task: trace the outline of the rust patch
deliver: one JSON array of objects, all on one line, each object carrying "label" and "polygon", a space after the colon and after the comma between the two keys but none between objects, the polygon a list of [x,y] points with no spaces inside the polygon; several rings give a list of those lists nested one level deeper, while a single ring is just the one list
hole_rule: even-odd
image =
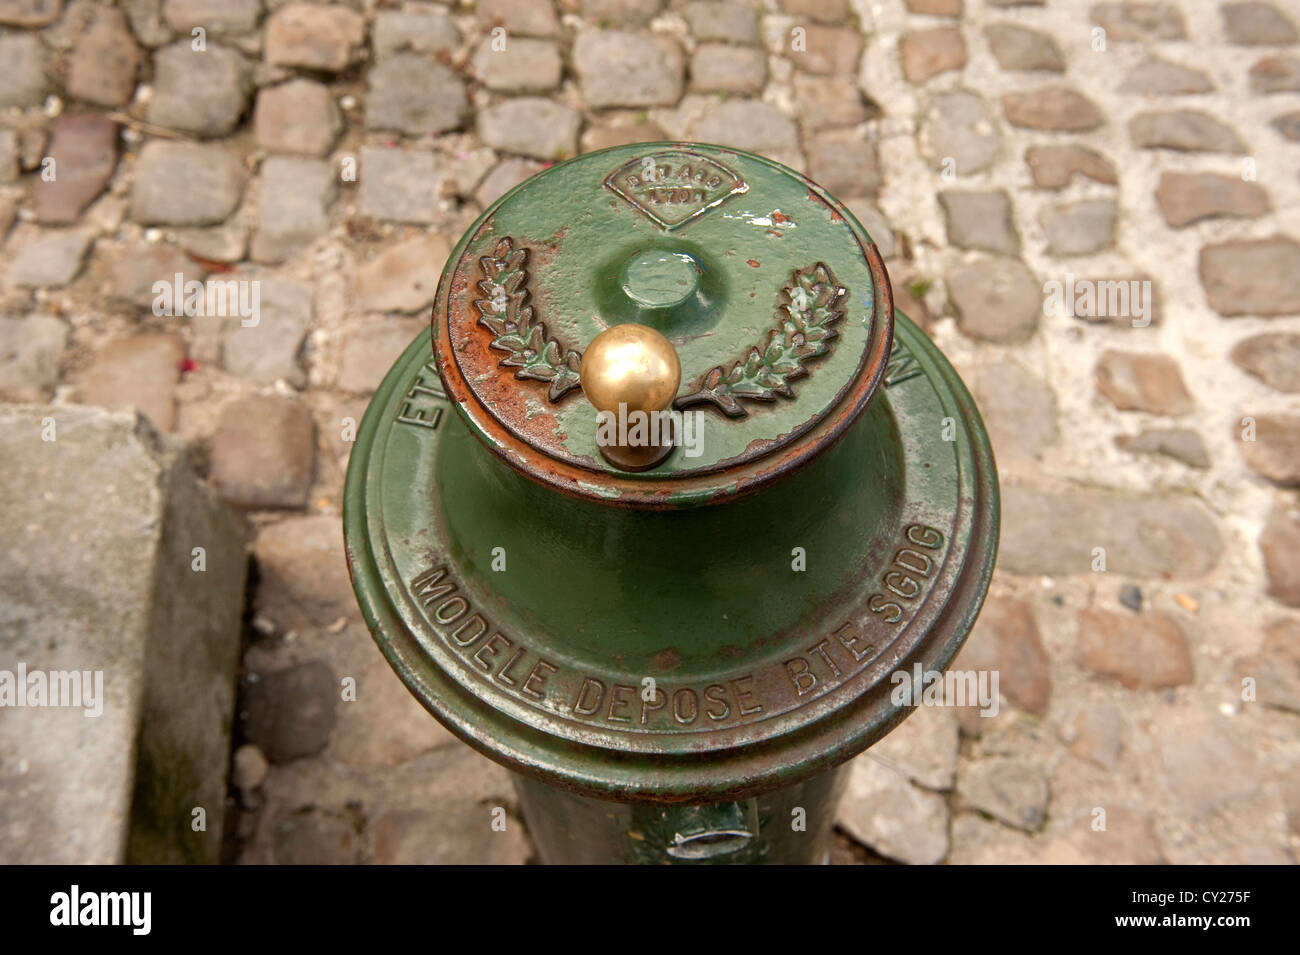
[{"label": "rust patch", "polygon": [[667,648],[654,654],[650,662],[650,668],[653,672],[660,673],[669,672],[677,668],[680,664],[680,653],[674,648]]}]

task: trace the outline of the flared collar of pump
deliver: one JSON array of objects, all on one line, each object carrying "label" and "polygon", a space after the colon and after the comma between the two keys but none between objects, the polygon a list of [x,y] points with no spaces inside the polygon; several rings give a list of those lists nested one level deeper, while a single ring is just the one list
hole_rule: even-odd
[{"label": "flared collar of pump", "polygon": [[[442,274],[432,324],[435,360],[447,394],[479,439],[523,475],[569,495],[630,507],[678,508],[746,495],[801,467],[836,441],[862,412],[884,375],[893,340],[893,293],[876,246],[844,206],[806,178],[769,160],[740,151],[693,143],[644,143],[604,150],[549,168],[498,200],[459,243]],[[662,408],[645,410],[645,435],[672,435],[649,466],[638,469],[608,450],[611,440],[638,441],[636,408],[602,417],[583,387],[584,356],[603,331],[626,325],[649,327],[663,336],[680,363],[679,385]]]}]

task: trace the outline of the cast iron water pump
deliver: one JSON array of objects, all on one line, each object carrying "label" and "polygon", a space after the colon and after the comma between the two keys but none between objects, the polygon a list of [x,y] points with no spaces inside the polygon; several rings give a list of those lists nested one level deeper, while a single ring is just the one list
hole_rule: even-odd
[{"label": "cast iron water pump", "polygon": [[492,204],[458,243],[443,271],[431,323],[389,372],[367,411],[349,464],[344,518],[348,558],[358,600],[377,643],[415,696],[459,737],[515,771],[523,814],[544,862],[822,862],[848,761],[908,715],[890,699],[895,671],[943,671],[969,633],[989,584],[998,533],[998,487],[987,435],[968,391],[931,341],[893,307],[890,283],[875,244],[844,206],[802,175],[762,157],[699,143],[618,146],[548,168]]}]

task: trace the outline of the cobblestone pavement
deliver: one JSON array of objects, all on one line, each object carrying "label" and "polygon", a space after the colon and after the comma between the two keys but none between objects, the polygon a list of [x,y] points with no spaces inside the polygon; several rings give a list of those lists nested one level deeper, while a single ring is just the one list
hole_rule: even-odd
[{"label": "cobblestone pavement", "polygon": [[[247,0],[0,0],[0,396],[134,407],[193,446],[208,478],[249,515],[256,563],[231,795],[240,805],[228,851],[239,862],[529,860],[532,850],[517,818],[494,832],[489,808],[515,811],[506,773],[453,740],[407,695],[372,644],[355,609],[341,553],[340,496],[352,429],[386,368],[427,320],[437,262],[488,202],[550,161],[619,142],[685,137],[757,150],[802,170],[847,201],[882,247],[903,309],[923,324],[973,387],[992,433],[1004,484],[1004,537],[993,593],[958,666],[999,669],[1004,706],[991,720],[950,709],[924,709],[857,762],[840,822],[836,861],[1291,862],[1300,846],[1300,11],[1294,2],[1016,2],[1012,0],[482,0],[477,4]],[[156,314],[153,282],[180,273],[186,280],[260,279],[260,323]],[[343,678],[356,680],[356,701],[339,700]]]}]

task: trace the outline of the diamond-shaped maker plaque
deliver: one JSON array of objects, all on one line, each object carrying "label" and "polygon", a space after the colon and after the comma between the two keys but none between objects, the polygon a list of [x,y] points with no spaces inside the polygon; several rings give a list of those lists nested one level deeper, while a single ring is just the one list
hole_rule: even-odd
[{"label": "diamond-shaped maker plaque", "polygon": [[673,230],[701,216],[734,195],[745,193],[749,186],[738,174],[715,160],[687,150],[665,150],[638,157],[620,166],[604,180],[605,186],[640,210],[664,229]]}]

